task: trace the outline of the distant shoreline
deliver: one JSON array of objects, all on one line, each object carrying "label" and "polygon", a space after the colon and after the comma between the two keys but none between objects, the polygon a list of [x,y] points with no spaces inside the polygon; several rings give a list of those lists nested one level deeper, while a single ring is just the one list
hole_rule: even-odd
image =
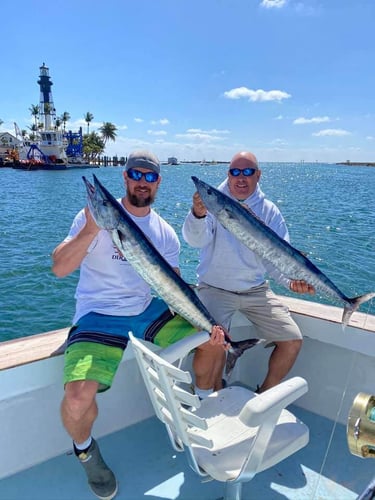
[{"label": "distant shoreline", "polygon": [[358,162],[344,161],[346,162],[342,162],[336,163],[336,165],[340,165],[357,166],[375,166],[375,162]]}]

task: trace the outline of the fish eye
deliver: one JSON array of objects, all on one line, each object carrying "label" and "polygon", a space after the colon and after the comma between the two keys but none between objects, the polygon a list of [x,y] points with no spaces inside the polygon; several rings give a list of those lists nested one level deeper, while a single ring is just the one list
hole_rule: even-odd
[{"label": "fish eye", "polygon": [[208,189],[207,192],[210,196],[212,194],[212,190],[210,189]]}]

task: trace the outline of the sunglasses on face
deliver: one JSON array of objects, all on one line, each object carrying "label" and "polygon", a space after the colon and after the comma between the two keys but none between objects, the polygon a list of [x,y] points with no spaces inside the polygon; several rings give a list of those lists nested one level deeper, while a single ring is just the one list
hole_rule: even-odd
[{"label": "sunglasses on face", "polygon": [[230,175],[236,177],[240,175],[242,173],[245,177],[251,176],[255,173],[257,169],[248,167],[244,169],[234,168],[229,169],[229,171]]},{"label": "sunglasses on face", "polygon": [[146,182],[151,183],[155,182],[159,179],[159,174],[153,171],[147,172],[142,172],[138,170],[131,168],[127,170],[127,174],[130,179],[135,181],[139,181],[144,177],[146,181]]}]

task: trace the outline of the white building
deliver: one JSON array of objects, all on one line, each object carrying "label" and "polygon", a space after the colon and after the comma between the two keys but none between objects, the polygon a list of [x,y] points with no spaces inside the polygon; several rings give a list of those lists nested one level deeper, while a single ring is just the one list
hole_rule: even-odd
[{"label": "white building", "polygon": [[14,136],[8,132],[2,132],[4,133],[0,133],[0,157],[1,157],[5,158],[11,151],[17,149],[17,147],[22,146],[22,141],[18,139]]}]

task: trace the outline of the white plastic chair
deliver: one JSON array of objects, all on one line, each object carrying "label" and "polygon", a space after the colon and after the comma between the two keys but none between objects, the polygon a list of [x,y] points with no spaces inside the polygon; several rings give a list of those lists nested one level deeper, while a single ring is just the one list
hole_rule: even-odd
[{"label": "white plastic chair", "polygon": [[166,426],[173,448],[178,451],[185,451],[190,465],[195,472],[201,476],[225,482],[226,486],[224,499],[229,500],[240,500],[241,496],[242,483],[250,480],[258,473],[273,466],[304,447],[309,442],[309,431],[307,426],[284,408],[308,391],[307,382],[300,377],[294,377],[259,395],[245,388],[238,386],[231,386],[214,393],[201,402],[198,397],[185,390],[180,384],[191,384],[191,374],[170,363],[181,360],[193,349],[208,339],[208,335],[202,332],[182,340],[156,354],[147,347],[146,343],[137,339],[130,333],[131,343],[141,372],[157,416]]}]

